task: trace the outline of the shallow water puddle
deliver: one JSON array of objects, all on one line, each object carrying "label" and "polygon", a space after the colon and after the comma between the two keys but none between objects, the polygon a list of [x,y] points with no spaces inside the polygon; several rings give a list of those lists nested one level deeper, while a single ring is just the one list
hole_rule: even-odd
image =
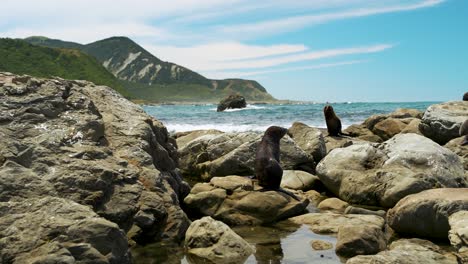
[{"label": "shallow water puddle", "polygon": [[[279,224],[272,227],[257,226],[253,227],[236,227],[232,229],[256,248],[256,252],[247,259],[245,263],[342,263],[339,257],[335,254],[334,247],[336,243],[336,237],[316,234],[311,231],[306,225],[298,226],[294,226],[283,224]],[[195,261],[185,255],[183,248],[175,245],[167,245],[160,243],[134,248],[132,251],[134,263],[146,263],[150,264],[155,263],[202,263],[204,262]],[[332,243],[334,248],[327,250],[314,250],[311,245],[312,240],[319,240]]]}]

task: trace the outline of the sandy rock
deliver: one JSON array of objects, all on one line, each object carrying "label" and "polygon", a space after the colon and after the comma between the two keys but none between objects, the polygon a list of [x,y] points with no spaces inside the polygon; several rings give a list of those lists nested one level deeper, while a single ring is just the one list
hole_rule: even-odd
[{"label": "sandy rock", "polygon": [[401,132],[407,125],[400,120],[393,118],[387,118],[375,124],[372,130],[373,133],[383,139],[384,141],[389,139],[395,135]]},{"label": "sandy rock", "polygon": [[338,255],[349,258],[358,255],[366,255],[375,254],[386,249],[386,243],[384,234],[380,228],[373,226],[359,225],[361,226],[344,226],[339,228],[337,242],[335,251]]},{"label": "sandy rock", "polygon": [[459,254],[459,258],[461,259],[461,263],[468,263],[468,211],[460,211],[449,216],[449,223],[450,227],[449,236],[450,243],[456,248]]},{"label": "sandy rock", "polygon": [[344,214],[359,214],[372,215],[376,215],[381,217],[385,217],[386,215],[386,211],[382,210],[371,210],[359,207],[349,205],[346,209],[345,208]]},{"label": "sandy rock", "polygon": [[320,240],[312,240],[310,243],[312,248],[315,250],[319,251],[332,249],[333,248],[333,244],[329,242]]},{"label": "sandy rock", "polygon": [[373,215],[353,215],[349,214],[347,215],[331,213],[309,213],[299,216],[293,217],[287,220],[295,224],[303,224],[308,225],[313,232],[320,234],[333,234],[338,233],[339,227],[350,226],[358,226],[363,225],[370,226],[374,226],[380,229],[383,229],[385,220],[381,217]]},{"label": "sandy rock", "polygon": [[384,143],[378,144],[365,143],[334,150],[325,157],[317,166],[317,174],[324,185],[341,199],[353,204],[376,205],[389,208],[396,204],[399,200],[407,195],[428,189],[444,187],[468,187],[468,181],[464,174],[463,168],[458,156],[447,149],[440,146],[429,139],[415,134],[399,134]]},{"label": "sandy rock", "polygon": [[339,199],[334,197],[335,198],[329,198],[324,200],[318,205],[318,209],[322,210],[323,211],[331,211],[337,213],[344,213],[344,212],[349,205],[348,203]]},{"label": "sandy rock", "polygon": [[419,128],[423,135],[442,145],[455,138],[459,137],[459,131],[461,124],[465,121],[468,114],[468,101],[455,101],[432,105],[425,112],[420,124]]},{"label": "sandy rock", "polygon": [[189,142],[198,138],[205,135],[218,135],[224,133],[221,131],[212,129],[210,130],[200,130],[185,132],[181,132],[176,134],[176,141],[178,148],[182,148],[186,146]]},{"label": "sandy rock", "polygon": [[327,199],[327,196],[324,195],[315,190],[310,190],[306,192],[305,191],[304,196],[309,200],[311,205],[318,206],[323,200]]},{"label": "sandy rock", "polygon": [[215,263],[242,263],[254,252],[254,248],[247,242],[233,231],[227,225],[208,216],[192,222],[186,233],[185,244],[188,250],[188,253]]},{"label": "sandy rock", "polygon": [[380,137],[376,135],[370,130],[369,130],[365,124],[354,124],[350,126],[343,130],[343,132],[350,135],[351,137],[366,141],[379,143],[383,141]]},{"label": "sandy rock", "polygon": [[318,177],[312,174],[303,171],[293,170],[285,170],[284,172],[283,170],[283,175],[280,187],[289,189],[307,191],[311,189],[320,184],[320,181]]},{"label": "sandy rock", "polygon": [[402,129],[400,133],[404,133],[402,134],[408,133],[412,133],[422,135],[422,134],[419,129],[419,125],[421,122],[421,120],[419,119],[414,119],[409,123],[408,124],[404,129]]},{"label": "sandy rock", "polygon": [[347,261],[346,264],[371,264],[375,263],[384,264],[394,264],[392,263],[407,264],[421,263],[430,264],[458,264],[456,257],[452,254],[443,251],[436,245],[429,241],[418,239],[400,239],[400,240],[393,242],[390,246],[388,250],[380,252],[376,255],[369,256],[361,255],[352,258]]},{"label": "sandy rock", "polygon": [[445,147],[450,150],[456,154],[461,158],[465,171],[466,173],[468,170],[468,145],[462,146],[461,145],[462,140],[463,142],[464,137],[458,137],[448,142],[444,147]]},{"label": "sandy rock", "polygon": [[289,127],[288,133],[291,137],[296,143],[299,147],[314,158],[315,162],[319,162],[327,153],[324,137],[322,133],[319,129],[311,127],[299,122],[295,122],[290,129]]},{"label": "sandy rock", "polygon": [[407,196],[398,202],[395,207],[389,210],[387,215],[388,223],[396,232],[404,234],[410,234],[414,236],[424,237],[447,238],[449,229],[449,216],[457,211],[468,210],[468,188],[444,188],[440,189],[427,190],[419,193]]},{"label": "sandy rock", "polygon": [[[195,215],[203,215],[210,216],[214,218],[230,225],[255,225],[272,223],[284,219],[303,213],[309,202],[305,197],[299,201],[284,192],[263,190],[258,185],[254,185],[250,179],[237,176],[226,176],[224,177],[215,177],[208,183],[200,183],[195,185],[188,196],[184,200],[185,205],[190,212]],[[231,182],[228,184],[219,184],[220,181],[227,182]]]}]

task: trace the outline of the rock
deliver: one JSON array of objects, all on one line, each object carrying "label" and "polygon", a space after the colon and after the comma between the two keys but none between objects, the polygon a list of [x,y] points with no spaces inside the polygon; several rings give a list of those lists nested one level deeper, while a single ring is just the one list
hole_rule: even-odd
[{"label": "rock", "polygon": [[[204,180],[208,180],[216,176],[237,175],[246,176],[254,174],[254,163],[257,146],[261,139],[262,134],[253,132],[246,132],[242,133],[234,133],[210,134],[202,136],[191,141],[184,147],[179,149],[180,167],[182,173],[194,177],[198,177]],[[315,167],[315,163],[312,157],[299,148],[289,136],[285,136],[280,142],[281,148],[280,159],[283,170],[290,170],[301,169],[313,173]]]},{"label": "rock", "polygon": [[254,252],[254,248],[252,246],[233,231],[227,225],[208,216],[192,222],[186,233],[185,244],[188,250],[188,253],[215,263],[242,263]]},{"label": "rock", "polygon": [[[92,208],[95,213],[116,224],[125,232],[132,230],[140,230],[139,235],[131,239],[148,242],[164,239],[181,241],[190,222],[179,205],[179,199],[183,199],[189,192],[189,186],[182,179],[177,169],[177,152],[174,143],[169,136],[166,128],[158,121],[146,114],[141,107],[127,100],[108,87],[95,85],[85,81],[69,81],[58,78],[53,79],[15,78],[0,73],[0,95],[0,114],[13,118],[0,122],[0,201],[5,201],[21,203],[24,199],[55,197],[62,198],[69,202],[73,201]],[[7,90],[22,91],[12,96]],[[36,249],[46,252],[54,247]],[[86,248],[73,248],[78,251]]]},{"label": "rock", "polygon": [[320,240],[312,240],[310,243],[312,248],[315,250],[319,251],[332,249],[333,248],[333,244],[332,243]]},{"label": "rock", "polygon": [[385,218],[386,214],[387,213],[383,210],[376,210],[376,211],[363,208],[359,207],[351,206],[349,206],[345,209],[344,214],[357,214],[372,215],[376,215]]},{"label": "rock", "polygon": [[306,191],[310,190],[316,186],[320,185],[320,181],[318,177],[312,174],[303,171],[289,170],[284,170],[281,183],[281,187],[289,189]]},{"label": "rock", "polygon": [[345,137],[335,137],[327,136],[326,138],[325,136],[326,148],[329,154],[332,150],[339,148],[345,148],[354,144],[354,143],[358,140]]},{"label": "rock", "polygon": [[322,234],[334,234],[338,233],[339,228],[345,226],[374,226],[382,230],[385,222],[383,218],[373,215],[347,215],[331,213],[310,213],[290,218],[286,220],[294,224],[304,224],[309,226],[311,230],[315,233]]},{"label": "rock", "polygon": [[319,162],[327,153],[324,137],[322,133],[319,129],[311,127],[299,122],[294,122],[290,129],[289,127],[288,133],[300,148],[313,157],[315,162]]},{"label": "rock", "polygon": [[211,129],[209,130],[198,130],[180,133],[176,133],[176,142],[179,149],[184,147],[190,142],[195,139],[205,135],[216,135],[223,134],[223,132],[218,130]]},{"label": "rock", "polygon": [[131,263],[130,255],[125,234],[117,225],[98,216],[92,209],[69,200],[50,196],[26,199],[19,202],[0,202],[0,250],[0,263],[76,263],[77,259],[83,263],[118,263]]},{"label": "rock", "polygon": [[244,97],[240,95],[229,95],[229,96],[225,98],[220,101],[217,108],[217,112],[221,112],[227,109],[233,109],[244,108],[247,106],[246,101]]},{"label": "rock", "polygon": [[422,237],[447,238],[449,229],[450,229],[448,219],[450,215],[458,211],[464,210],[468,210],[468,188],[444,188],[440,189],[427,190],[419,193],[407,196],[398,202],[395,207],[389,210],[387,215],[388,223],[396,232],[404,234],[409,234]]},{"label": "rock", "polygon": [[448,102],[440,104],[431,105],[426,111],[421,121],[419,128],[423,135],[442,145],[455,138],[459,137],[459,131],[461,124],[465,121],[468,114],[468,101],[455,101],[453,102]]},{"label": "rock", "polygon": [[375,226],[370,226],[361,225],[357,226],[344,226],[339,228],[337,242],[335,250],[338,255],[349,258],[358,255],[365,255],[376,254],[386,248],[386,243],[384,234],[381,229]]},{"label": "rock", "polygon": [[375,135],[372,131],[367,128],[365,124],[353,124],[345,129],[343,132],[350,135],[352,137],[362,140],[366,141],[379,143],[383,141],[379,136]]},{"label": "rock", "polygon": [[461,263],[468,263],[468,211],[460,211],[449,216],[449,223],[450,227],[449,236],[450,243],[456,248],[459,254],[459,258],[461,259]]},{"label": "rock", "polygon": [[211,179],[210,183],[199,183],[194,186],[189,194],[184,200],[186,207],[192,214],[197,215],[210,216],[214,218],[230,225],[256,225],[272,223],[303,213],[309,202],[306,198],[298,201],[291,196],[283,192],[262,190],[258,185],[254,185],[250,179],[237,176],[226,176],[224,177],[215,177]]},{"label": "rock", "polygon": [[390,246],[388,250],[380,252],[376,255],[369,256],[361,255],[352,258],[347,261],[346,264],[371,264],[375,263],[384,264],[394,264],[392,263],[407,264],[421,263],[430,264],[458,264],[456,257],[452,254],[445,252],[436,245],[429,241],[418,239],[400,239],[400,240],[393,242]]},{"label": "rock", "polygon": [[421,120],[419,119],[414,119],[403,129],[402,129],[400,133],[412,133],[422,135],[422,134],[419,129],[419,125],[421,122]]},{"label": "rock", "polygon": [[461,146],[462,141],[463,143],[464,137],[458,137],[448,142],[444,147],[450,150],[456,154],[460,157],[464,167],[465,171],[465,174],[468,170],[468,145]]},{"label": "rock", "polygon": [[459,158],[456,154],[426,138],[415,134],[399,134],[386,142],[379,144],[364,143],[334,150],[327,155],[317,166],[317,174],[322,182],[327,188],[341,199],[352,204],[371,205],[376,205],[388,208],[396,204],[399,200],[407,195],[429,189],[445,187],[453,188],[468,187],[468,180],[464,175],[464,171]]},{"label": "rock", "polygon": [[383,139],[384,141],[389,139],[395,135],[401,132],[407,125],[401,121],[397,119],[393,118],[388,118],[379,122],[373,127],[372,132],[376,135]]},{"label": "rock", "polygon": [[416,109],[398,108],[393,112],[389,114],[390,117],[395,118],[401,119],[406,118],[413,118],[420,119],[422,118],[424,113]]},{"label": "rock", "polygon": [[336,213],[344,213],[344,212],[349,205],[348,203],[341,200],[337,198],[329,198],[324,200],[318,205],[318,209],[322,210],[323,211],[332,211]]},{"label": "rock", "polygon": [[319,203],[324,200],[328,197],[314,190],[310,190],[304,193],[304,194],[310,202],[310,204],[314,206],[318,206]]},{"label": "rock", "polygon": [[463,98],[463,101],[468,101],[468,92],[466,92],[463,96],[462,100]]}]

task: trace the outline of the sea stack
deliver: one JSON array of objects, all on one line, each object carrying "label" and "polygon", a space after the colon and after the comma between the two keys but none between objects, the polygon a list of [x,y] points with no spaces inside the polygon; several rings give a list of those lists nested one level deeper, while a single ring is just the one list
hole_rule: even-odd
[{"label": "sea stack", "polygon": [[234,94],[236,95],[230,95],[219,102],[217,109],[217,112],[221,112],[227,109],[234,109],[245,108],[247,105],[246,101],[244,97],[238,94]]}]

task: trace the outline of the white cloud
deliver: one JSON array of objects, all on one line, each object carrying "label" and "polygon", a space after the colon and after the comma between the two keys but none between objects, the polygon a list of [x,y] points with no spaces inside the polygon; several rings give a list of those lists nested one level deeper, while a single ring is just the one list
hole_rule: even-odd
[{"label": "white cloud", "polygon": [[328,68],[341,66],[357,64],[368,62],[367,60],[355,60],[351,61],[345,61],[333,63],[325,63],[314,65],[295,67],[290,67],[275,69],[271,69],[259,71],[221,71],[205,72],[205,75],[210,78],[216,79],[233,78],[242,78],[254,76],[258,79],[257,75],[258,76],[267,74],[271,73],[275,73],[295,71],[311,70],[316,69]]},{"label": "white cloud", "polygon": [[234,35],[243,38],[248,38],[282,33],[299,29],[308,26],[325,23],[333,21],[354,18],[374,15],[388,13],[408,11],[435,6],[445,1],[446,0],[425,0],[417,3],[407,4],[402,4],[370,8],[363,7],[350,10],[308,15],[290,17],[245,24],[225,25],[217,26],[216,29],[227,34]]}]

